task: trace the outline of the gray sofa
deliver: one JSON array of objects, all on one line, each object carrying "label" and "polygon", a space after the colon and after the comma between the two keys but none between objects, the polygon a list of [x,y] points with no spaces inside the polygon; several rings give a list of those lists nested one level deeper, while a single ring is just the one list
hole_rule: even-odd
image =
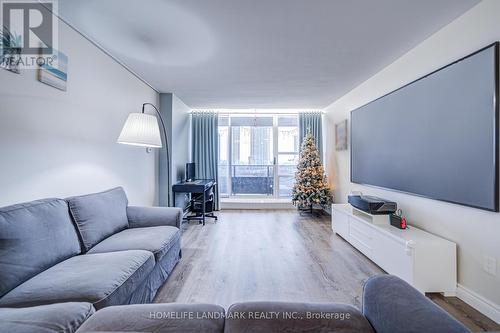
[{"label": "gray sofa", "polygon": [[154,332],[158,333],[211,332],[218,333],[257,332],[261,333],[282,332],[362,332],[391,333],[395,332],[460,333],[470,331],[440,308],[405,282],[394,276],[384,275],[369,279],[364,286],[361,312],[350,305],[331,303],[317,303],[250,302],[233,304],[227,311],[219,306],[210,304],[136,304],[151,302],[157,290],[167,278],[180,257],[180,225],[183,213],[177,208],[149,208],[129,206],[123,189],[117,188],[105,192],[65,199],[46,199],[0,208],[0,332],[22,333]]},{"label": "gray sofa", "polygon": [[[65,313],[77,310],[78,317],[85,318],[90,312],[88,305],[82,306],[80,302],[90,303],[92,310],[108,306],[151,302],[157,290],[168,277],[180,257],[180,227],[182,212],[178,208],[138,207],[128,206],[127,196],[121,187],[104,192],[64,199],[46,199],[0,208],[0,308],[24,308],[52,304],[54,308],[62,307],[56,303],[72,303]],[[12,309],[0,309],[0,316],[8,314]],[[30,309],[20,309],[17,314]],[[65,317],[63,310],[58,317]]]},{"label": "gray sofa", "polygon": [[154,304],[110,307],[96,312],[81,326],[77,333],[103,332],[118,332],[191,333],[198,332],[221,333],[297,333],[302,332],[403,333],[471,333],[468,329],[404,281],[392,275],[381,275],[369,279],[364,286],[362,304],[362,312],[350,305],[335,303],[248,302],[233,304],[225,313],[224,309],[216,305],[206,304]]},{"label": "gray sofa", "polygon": [[366,282],[363,292],[362,312],[350,305],[333,303],[248,302],[233,304],[226,312],[224,308],[211,304],[181,304],[175,303],[128,305],[107,307],[94,313],[92,305],[88,303],[69,303],[48,305],[29,308],[0,309],[0,332],[24,333],[35,332],[51,333],[60,332],[94,333],[98,332],[199,333],[274,333],[278,332],[295,333],[304,332],[383,333],[471,333],[468,329],[401,279],[388,275],[381,275],[370,279]]}]

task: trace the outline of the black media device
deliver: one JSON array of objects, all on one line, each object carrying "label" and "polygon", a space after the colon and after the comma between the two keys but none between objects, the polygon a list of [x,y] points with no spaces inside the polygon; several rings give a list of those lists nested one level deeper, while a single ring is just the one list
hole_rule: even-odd
[{"label": "black media device", "polygon": [[186,181],[192,181],[196,179],[195,170],[195,163],[191,162],[190,163],[186,163]]},{"label": "black media device", "polygon": [[397,208],[397,203],[393,202],[373,196],[361,195],[348,195],[348,203],[354,207],[358,209],[373,215],[379,215],[392,214],[396,212]]}]

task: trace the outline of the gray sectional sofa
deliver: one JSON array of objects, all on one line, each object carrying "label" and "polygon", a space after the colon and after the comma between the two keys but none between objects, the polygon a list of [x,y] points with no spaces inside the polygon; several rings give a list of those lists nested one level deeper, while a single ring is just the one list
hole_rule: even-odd
[{"label": "gray sectional sofa", "polygon": [[222,307],[211,304],[186,304],[170,303],[111,306],[95,312],[91,303],[68,303],[37,306],[38,307],[0,309],[0,332],[21,333],[41,332],[46,333],[94,333],[99,332],[116,333],[120,332],[175,333],[274,333],[278,332],[295,333],[311,332],[376,333],[471,333],[468,329],[436,305],[405,282],[396,277],[388,275],[381,275],[368,280],[364,287],[362,312],[350,305],[334,303],[249,302],[233,304],[226,312]]},{"label": "gray sectional sofa", "polygon": [[362,312],[350,305],[335,303],[250,302],[233,304],[227,311],[217,305],[207,304],[153,304],[109,307],[94,314],[81,326],[77,333],[106,332],[119,332],[192,333],[196,332],[219,333],[301,333],[305,332],[384,333],[471,333],[468,329],[403,280],[391,275],[380,275],[370,279],[364,284]]},{"label": "gray sectional sofa", "polygon": [[180,257],[180,229],[182,210],[175,208],[130,207],[123,189],[116,188],[105,192],[64,199],[46,199],[0,208],[0,332],[19,333],[161,332],[165,333],[212,332],[216,333],[333,332],[408,333],[413,332],[442,333],[461,333],[470,331],[440,308],[405,282],[394,276],[384,275],[369,279],[364,287],[362,311],[346,304],[328,303],[317,304],[309,303],[251,302],[234,304],[227,311],[219,306],[210,304],[140,304],[151,302],[157,290],[168,277]]},{"label": "gray sectional sofa", "polygon": [[182,210],[175,208],[145,207],[128,206],[128,200],[122,188],[116,188],[104,192],[64,199],[46,199],[0,208],[0,308],[23,308],[49,304],[82,302],[90,303],[95,310],[108,306],[151,302],[157,290],[168,277],[181,255],[179,229],[182,217]]},{"label": "gray sectional sofa", "polygon": [[209,333],[301,333],[307,332],[378,333],[471,333],[467,328],[404,281],[392,275],[380,275],[370,279],[364,284],[362,312],[350,305],[335,303],[250,302],[232,304],[227,311],[217,305],[207,304],[155,304],[108,307],[95,313],[80,327],[77,333],[105,332],[111,333],[124,332],[184,333],[204,332]]}]

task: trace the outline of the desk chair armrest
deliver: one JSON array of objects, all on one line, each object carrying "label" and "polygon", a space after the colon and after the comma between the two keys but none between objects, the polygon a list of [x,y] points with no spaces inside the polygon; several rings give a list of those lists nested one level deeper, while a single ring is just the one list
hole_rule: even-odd
[{"label": "desk chair armrest", "polygon": [[146,227],[161,226],[174,226],[180,229],[183,215],[181,208],[169,207],[149,207],[127,206],[127,212],[128,220],[130,228]]}]

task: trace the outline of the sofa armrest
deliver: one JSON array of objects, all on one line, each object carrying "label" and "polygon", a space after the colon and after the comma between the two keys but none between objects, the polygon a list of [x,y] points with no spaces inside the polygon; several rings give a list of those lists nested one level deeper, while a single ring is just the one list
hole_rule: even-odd
[{"label": "sofa armrest", "polygon": [[0,308],[0,332],[42,332],[47,333],[74,332],[87,320],[95,313],[95,309],[92,304],[84,302],[66,302],[60,303],[49,304],[19,308]]},{"label": "sofa armrest", "polygon": [[410,285],[396,276],[388,275],[381,275],[370,278],[365,284],[363,289],[362,312],[369,321],[377,333],[392,332],[398,332],[402,333],[409,332],[444,333],[444,332],[467,333],[471,331]]},{"label": "sofa armrest", "polygon": [[170,207],[149,207],[127,206],[127,212],[128,220],[130,228],[146,227],[161,226],[174,226],[180,229],[183,213],[180,208]]}]

